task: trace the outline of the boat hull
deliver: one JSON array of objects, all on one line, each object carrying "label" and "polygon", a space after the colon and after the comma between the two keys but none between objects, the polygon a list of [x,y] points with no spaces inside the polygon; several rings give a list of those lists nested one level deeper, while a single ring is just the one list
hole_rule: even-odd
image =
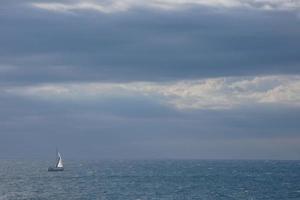
[{"label": "boat hull", "polygon": [[50,172],[63,171],[64,171],[64,168],[62,167],[49,167],[48,170]]}]

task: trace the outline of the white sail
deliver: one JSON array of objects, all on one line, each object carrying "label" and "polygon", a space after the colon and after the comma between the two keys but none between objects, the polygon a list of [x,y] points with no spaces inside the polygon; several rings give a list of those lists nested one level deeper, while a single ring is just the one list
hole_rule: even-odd
[{"label": "white sail", "polygon": [[59,152],[57,152],[57,154],[58,158],[56,167],[59,168],[63,168],[63,162],[61,156]]}]

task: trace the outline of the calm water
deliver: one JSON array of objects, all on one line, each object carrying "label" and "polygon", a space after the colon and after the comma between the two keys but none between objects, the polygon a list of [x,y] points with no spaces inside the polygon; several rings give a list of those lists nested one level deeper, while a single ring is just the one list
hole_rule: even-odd
[{"label": "calm water", "polygon": [[162,199],[165,200],[181,199],[180,200],[200,199],[207,200],[230,200],[234,199],[245,200],[269,200],[300,199],[300,161],[170,161],[102,161],[76,162],[65,162],[66,171],[62,172],[47,172],[47,168],[50,163],[38,161],[6,161],[2,160],[0,163],[0,200],[7,199],[17,200],[20,199],[66,199],[73,199],[134,200]]}]

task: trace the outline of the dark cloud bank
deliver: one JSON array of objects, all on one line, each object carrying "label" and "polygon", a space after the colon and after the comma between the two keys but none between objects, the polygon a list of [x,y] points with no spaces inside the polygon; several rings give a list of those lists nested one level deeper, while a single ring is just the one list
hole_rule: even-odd
[{"label": "dark cloud bank", "polygon": [[124,12],[105,14],[92,11],[78,11],[72,14],[48,11],[34,8],[22,3],[4,7],[0,18],[1,28],[0,46],[1,66],[14,66],[14,69],[1,73],[1,83],[30,82],[76,81],[134,81],[138,80],[159,81],[179,79],[225,76],[268,74],[290,74],[299,73],[299,60],[300,36],[299,19],[294,12],[250,10],[242,9],[217,10],[212,8],[198,7],[175,11],[168,11],[148,9],[134,9]]}]

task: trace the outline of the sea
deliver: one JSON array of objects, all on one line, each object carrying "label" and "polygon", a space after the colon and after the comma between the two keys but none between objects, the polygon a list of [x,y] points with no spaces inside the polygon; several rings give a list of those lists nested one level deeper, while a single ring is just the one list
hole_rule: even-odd
[{"label": "sea", "polygon": [[0,200],[82,200],[92,200],[96,199],[103,200],[289,200],[300,200],[300,161],[246,160],[129,160],[73,161],[65,161],[65,171],[61,172],[48,172],[47,167],[52,164],[47,161],[0,160]]}]

